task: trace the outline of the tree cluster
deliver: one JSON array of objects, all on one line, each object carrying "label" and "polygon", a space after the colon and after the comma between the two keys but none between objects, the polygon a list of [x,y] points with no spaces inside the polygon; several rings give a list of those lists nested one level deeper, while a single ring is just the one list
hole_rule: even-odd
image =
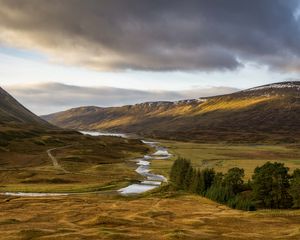
[{"label": "tree cluster", "polygon": [[244,169],[235,167],[228,170],[227,174],[217,173],[212,169],[198,169],[194,168],[189,160],[182,158],[178,158],[174,163],[171,169],[170,176],[170,180],[177,189],[195,193],[213,200],[227,205],[233,208],[250,211],[259,208],[300,208],[300,169],[295,170],[293,174],[289,176],[289,169],[281,163],[273,163],[267,162],[262,166],[255,169],[252,179],[245,183],[244,180]]}]

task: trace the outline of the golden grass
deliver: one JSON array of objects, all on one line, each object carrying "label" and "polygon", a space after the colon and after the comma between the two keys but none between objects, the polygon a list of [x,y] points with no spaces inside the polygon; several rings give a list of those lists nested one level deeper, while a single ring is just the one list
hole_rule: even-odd
[{"label": "golden grass", "polygon": [[117,119],[113,120],[104,121],[100,123],[94,124],[91,127],[94,129],[104,129],[111,128],[128,124],[131,124],[135,122],[136,120],[134,116],[130,116],[126,117],[121,117]]},{"label": "golden grass", "polygon": [[[82,192],[113,189],[118,189],[127,185],[131,182],[139,180],[142,177],[134,171],[136,164],[128,160],[143,156],[148,152],[149,148],[138,140],[104,137],[94,138],[77,135],[75,136],[44,136],[11,142],[9,146],[10,151],[0,153],[0,192],[18,191],[31,192]],[[52,152],[58,162],[66,171],[59,168],[54,167],[46,152],[47,149],[66,145],[71,147],[65,148],[61,148]],[[34,143],[38,140],[44,141],[46,145],[41,145]]]},{"label": "golden grass", "polygon": [[[199,196],[175,194],[171,192],[157,193],[148,193],[136,198],[125,198],[105,193],[100,194],[81,194],[57,197],[18,197],[0,196],[0,239],[6,240],[11,239],[61,239],[65,240],[88,239],[151,239],[155,240],[182,239],[300,239],[300,210],[266,210],[254,212],[245,212],[234,210]],[[136,142],[130,143],[131,151],[127,148],[127,143],[117,141],[118,145],[114,147],[115,140],[109,138],[96,143],[87,142],[83,150],[81,144],[73,148],[63,149],[56,151],[55,155],[66,170],[71,172],[67,173],[53,169],[48,158],[33,166],[28,165],[30,157],[22,169],[0,170],[0,191],[55,192],[80,192],[117,189],[140,177],[133,171],[136,167],[135,163],[126,160],[147,151]],[[230,168],[236,166],[246,168],[246,179],[251,175],[255,166],[260,165],[267,161],[282,161],[292,169],[299,166],[300,150],[292,145],[238,145],[189,143],[170,141],[161,141],[162,145],[168,147],[170,152],[175,156],[170,160],[153,160],[151,166],[154,172],[167,176],[173,161],[178,155],[192,160],[193,165],[200,168],[207,167],[213,167],[218,171],[226,171]],[[113,155],[115,149],[121,150],[122,155]],[[61,183],[48,183],[51,179]],[[36,159],[41,156],[28,153],[29,156],[34,155]],[[107,162],[110,158],[112,163],[101,164]],[[94,157],[103,153],[99,159]],[[119,157],[116,162],[113,156]]]},{"label": "golden grass", "polygon": [[[260,96],[256,97],[242,99],[221,99],[223,100],[215,99],[209,100],[203,103],[199,103],[197,106],[191,105],[178,105],[169,109],[163,109],[158,108],[157,110],[145,113],[146,116],[151,117],[184,116],[186,115],[191,116],[197,115],[219,110],[236,110],[249,107],[262,102],[269,101],[276,98],[276,96],[269,97],[267,96]],[[106,129],[125,125],[129,125],[140,121],[135,114],[130,116],[124,116],[117,119],[111,119],[108,121],[102,121],[100,124],[98,123],[91,125],[91,128],[98,129]]]},{"label": "golden grass", "polygon": [[125,199],[119,197],[89,194],[85,195],[45,198],[27,198],[1,197],[0,225],[1,239],[62,239],[66,240],[87,239],[153,239],[158,240],[163,239],[300,239],[300,211],[295,211],[269,211],[260,211],[252,213],[233,210],[201,197],[190,195],[181,195],[163,199],[158,196],[149,196],[145,198],[133,198]]},{"label": "golden grass", "polygon": [[200,168],[213,168],[217,171],[224,172],[231,168],[236,167],[244,168],[245,172],[245,179],[249,179],[253,173],[255,167],[263,165],[266,161],[275,162],[283,162],[292,171],[297,168],[300,168],[300,150],[292,145],[255,145],[245,144],[241,145],[233,144],[206,144],[186,142],[166,141],[161,141],[162,145],[167,146],[173,155],[172,161],[164,161],[156,160],[152,162],[152,168],[154,172],[158,172],[167,176],[170,168],[174,159],[180,156],[191,160],[194,166]]},{"label": "golden grass", "polygon": [[[237,110],[255,105],[264,102],[272,100],[276,98],[276,96],[256,96],[258,97],[235,99],[221,99],[223,100],[215,99],[210,99],[207,101],[196,106],[190,105],[178,105],[168,110],[162,111],[158,110],[154,112],[150,112],[147,116],[158,116],[162,117],[169,116],[182,116],[187,115],[192,116],[206,113],[214,111],[233,110]],[[118,126],[121,122],[122,125],[128,123],[128,121],[122,121],[118,122]]]},{"label": "golden grass", "polygon": [[258,96],[258,97],[236,99],[234,99],[218,101],[218,99],[210,100],[200,105],[201,108],[195,113],[195,114],[211,112],[211,111],[222,110],[236,110],[249,107],[253,105],[255,105],[262,102],[269,101],[276,98],[276,96],[269,96],[271,97],[263,96]]}]

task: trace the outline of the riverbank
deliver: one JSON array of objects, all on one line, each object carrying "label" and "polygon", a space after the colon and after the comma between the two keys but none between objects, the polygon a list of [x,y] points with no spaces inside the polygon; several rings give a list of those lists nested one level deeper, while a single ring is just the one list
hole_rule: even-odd
[{"label": "riverbank", "polygon": [[[0,193],[0,195],[22,196],[27,197],[29,196],[34,197],[41,197],[46,196],[51,197],[68,195],[73,194],[77,194],[101,192],[109,191],[110,195],[115,189],[115,194],[119,193],[124,196],[138,194],[151,190],[160,186],[162,182],[166,182],[167,178],[161,175],[150,172],[150,168],[151,161],[156,160],[168,160],[171,156],[166,148],[159,146],[157,142],[151,142],[142,140],[143,143],[149,146],[149,148],[157,150],[151,154],[145,155],[141,158],[133,159],[128,161],[136,163],[138,167],[136,168],[135,172],[143,177],[141,181],[136,181],[132,184],[127,183],[127,186],[124,187],[126,180],[126,178],[123,179],[124,183],[122,183],[123,186],[119,189],[116,188],[117,184],[116,183],[112,183],[106,186],[98,186],[97,184],[93,187],[84,190],[78,189],[76,192],[76,188],[71,191],[66,191],[60,190],[57,192],[53,191],[49,192],[49,188],[46,193],[42,190],[36,191],[30,191],[30,187],[25,191],[20,190],[14,191],[8,191]],[[47,154],[52,163],[54,168],[63,172],[60,174],[67,175],[86,175],[86,172],[78,172],[70,171],[65,169],[64,165],[61,164],[61,158],[59,161],[52,153],[53,151],[57,151],[69,148],[73,145],[70,145],[57,148],[52,148],[46,151]],[[94,137],[103,136],[109,137],[110,136],[123,138],[127,139],[127,135],[123,134],[113,133],[91,132],[81,132],[85,135]],[[120,172],[119,171],[120,176],[125,170],[117,168]],[[111,170],[107,173],[101,173],[101,175],[111,173]],[[111,168],[116,168],[116,165],[112,165]],[[76,164],[82,164],[80,161]],[[62,179],[58,180],[62,182]],[[121,184],[122,179],[120,179]],[[50,180],[44,179],[48,181]]]},{"label": "riverbank", "polygon": [[122,195],[128,195],[139,194],[147,191],[152,190],[160,186],[163,182],[167,182],[167,176],[156,174],[152,172],[150,166],[153,161],[160,160],[168,160],[171,156],[167,149],[163,147],[158,145],[160,143],[156,142],[151,142],[143,140],[141,141],[153,148],[157,149],[155,150],[157,151],[149,155],[145,155],[143,158],[134,160],[138,166],[138,167],[135,171],[142,176],[143,176],[144,180],[138,183],[132,184],[126,187],[119,190],[117,191]]},{"label": "riverbank", "polygon": [[[0,168],[0,192],[49,193],[78,193],[113,190],[117,190],[137,181],[142,179],[140,175],[134,171],[136,164],[128,160],[132,160],[145,155],[151,151],[148,146],[135,139],[127,139],[116,137],[105,136],[101,137],[94,137],[77,134],[75,138],[73,135],[57,135],[55,138],[51,136],[41,136],[38,142],[35,138],[27,140],[31,147],[27,150],[23,145],[23,142],[15,142],[11,151],[0,154],[1,165]],[[48,157],[50,152],[52,158]],[[72,145],[72,147],[64,147]]]}]

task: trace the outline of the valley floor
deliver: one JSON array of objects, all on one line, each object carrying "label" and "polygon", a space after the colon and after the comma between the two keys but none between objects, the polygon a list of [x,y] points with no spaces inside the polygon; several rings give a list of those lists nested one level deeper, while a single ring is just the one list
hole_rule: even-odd
[{"label": "valley floor", "polygon": [[6,147],[0,147],[0,192],[36,192],[59,193],[64,192],[75,193],[118,189],[126,186],[132,182],[140,179],[140,176],[134,171],[136,164],[131,160],[144,155],[150,151],[148,147],[139,140],[118,138],[106,136],[102,137],[95,137],[80,135],[76,133],[70,134],[53,134],[30,137],[23,139],[18,139],[8,142]]},{"label": "valley floor", "polygon": [[[6,240],[53,239],[73,240],[92,239],[214,239],[300,239],[300,210],[269,210],[250,212],[234,210],[199,196],[177,193],[148,193],[138,197],[123,197],[106,193],[88,194],[87,191],[117,189],[139,179],[138,175],[134,171],[137,165],[129,160],[145,154],[150,150],[134,140],[109,138],[89,139],[84,138],[82,142],[69,148],[61,148],[50,152],[57,160],[60,167],[54,166],[46,151],[55,147],[68,146],[74,143],[68,139],[58,145],[38,147],[35,152],[41,152],[41,155],[31,152],[24,156],[22,144],[12,145],[20,148],[17,156],[8,151],[1,154],[2,165],[0,169],[0,188],[2,192],[9,191],[42,192],[72,192],[77,194],[66,196],[38,197],[20,197],[0,195],[0,239]],[[242,145],[189,143],[170,141],[160,141],[173,155],[172,160],[152,160],[151,165],[153,172],[167,176],[174,159],[179,156],[190,159],[196,168],[212,167],[219,171],[226,171],[230,168],[236,166],[244,168],[246,172],[246,179],[250,177],[255,167],[269,161],[278,161],[283,162],[292,170],[300,167],[300,149],[295,145]],[[31,166],[32,161],[37,164]]]},{"label": "valley floor", "polygon": [[123,198],[115,196],[111,196],[87,194],[75,196],[30,198],[22,197],[10,197],[0,196],[0,225],[1,239],[57,239],[72,240],[95,239],[188,239],[300,239],[300,211],[268,211],[244,212],[231,209],[201,197],[192,195],[177,195],[159,196],[151,195],[139,198]]},{"label": "valley floor", "polygon": [[[255,168],[262,165],[268,161],[273,162],[281,162],[285,164],[285,166],[289,167],[291,172],[295,169],[300,167],[300,147],[296,144],[271,144],[267,145],[253,144],[228,144],[224,143],[208,144],[188,142],[166,141],[160,140],[162,145],[168,148],[169,152],[173,154],[173,160],[179,156],[191,160],[194,167],[201,168],[213,168],[218,172],[226,173],[230,168],[237,167],[245,169],[245,180],[251,178]],[[153,161],[152,168],[156,172],[168,176],[173,161],[161,161]]]}]

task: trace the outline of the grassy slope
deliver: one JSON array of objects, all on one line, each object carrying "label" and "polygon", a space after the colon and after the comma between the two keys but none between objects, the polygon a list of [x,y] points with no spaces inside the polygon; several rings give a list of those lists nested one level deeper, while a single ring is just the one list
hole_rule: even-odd
[{"label": "grassy slope", "polygon": [[[116,188],[123,186],[129,181],[135,180],[140,177],[133,170],[133,163],[127,162],[127,160],[147,153],[149,149],[143,144],[139,140],[108,137],[96,137],[84,136],[78,132],[59,129],[32,113],[1,88],[0,89],[0,191],[57,192],[91,191],[96,190]],[[51,160],[48,156],[46,150],[65,146],[69,147],[53,151],[53,153],[65,171],[58,167],[54,167]]]},{"label": "grassy slope", "polygon": [[[178,103],[166,102],[146,103],[129,106],[110,108],[83,107],[43,117],[58,126],[73,128],[84,128],[137,133],[150,137],[178,140],[216,141],[237,142],[270,142],[274,143],[281,142],[285,143],[299,141],[300,130],[299,126],[300,104],[300,92],[296,86],[295,88],[260,89],[253,91],[238,92],[233,94],[208,98],[204,101],[183,101]],[[292,84],[299,87],[299,81]]]},{"label": "grassy slope", "polygon": [[[134,171],[135,163],[126,160],[142,156],[149,151],[148,147],[143,144],[138,140],[130,139],[131,140],[113,137],[93,137],[85,136],[72,132],[64,132],[60,131],[57,133],[49,132],[48,134],[10,140],[8,145],[0,149],[0,191],[57,192],[91,191],[105,189],[112,189],[126,185],[129,181],[133,181],[140,178]],[[60,163],[69,173],[64,173],[61,169],[53,167],[52,162],[45,151],[55,147],[70,146],[70,147],[53,151],[53,153]]]},{"label": "grassy slope", "polygon": [[1,206],[0,217],[0,223],[1,239],[5,240],[12,239],[62,239],[66,240],[93,239],[151,239],[155,240],[176,239],[252,239],[299,239],[300,211],[270,211],[244,212],[231,209],[198,196],[186,195],[169,195],[163,199],[160,195],[151,195],[146,198],[128,199],[99,195],[81,195],[76,196],[45,198],[26,198],[0,197]]},{"label": "grassy slope", "polygon": [[4,90],[0,86],[0,131],[2,127],[3,128],[8,127],[20,129],[25,127],[39,129],[55,129],[55,127],[51,125],[47,122],[34,114],[27,109],[23,106],[15,99]]}]

